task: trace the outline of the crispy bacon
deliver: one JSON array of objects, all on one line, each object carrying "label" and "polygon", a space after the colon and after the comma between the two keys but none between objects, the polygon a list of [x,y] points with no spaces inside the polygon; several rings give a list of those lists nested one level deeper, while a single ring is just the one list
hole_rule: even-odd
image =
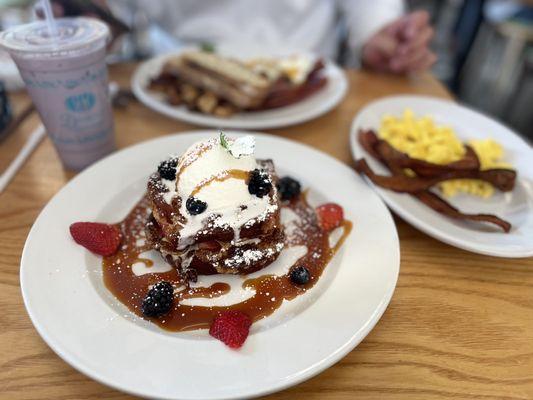
[{"label": "crispy bacon", "polygon": [[397,150],[386,141],[378,138],[376,134],[373,130],[367,130],[359,132],[359,139],[363,147],[368,151],[372,151],[374,157],[386,160],[401,168],[409,168],[415,172],[419,177],[435,177],[447,172],[458,171],[478,171],[480,167],[479,159],[473,149],[469,145],[465,146],[466,152],[464,158],[458,161],[443,165],[432,163],[411,157]]},{"label": "crispy bacon", "polygon": [[376,134],[373,130],[364,130],[360,129],[358,133],[358,140],[361,145],[365,150],[366,152],[370,154],[375,158],[381,161],[381,162],[385,162],[382,155],[378,153],[376,149],[377,145],[380,141]]},{"label": "crispy bacon", "polygon": [[253,111],[265,110],[282,107],[296,103],[310,96],[325,86],[328,81],[327,77],[323,72],[325,65],[322,59],[317,60],[307,77],[306,81],[301,84],[295,84],[291,82],[286,78],[282,78],[273,84],[266,98],[263,103],[253,109]]},{"label": "crispy bacon", "polygon": [[415,172],[418,177],[433,177],[441,175],[448,172],[478,171],[480,167],[479,159],[473,150],[470,146],[466,146],[466,154],[464,158],[455,162],[442,165],[432,163],[410,157],[406,154],[394,149],[390,144],[383,140],[379,140],[376,144],[376,152],[389,161],[402,168],[409,168]]},{"label": "crispy bacon", "polygon": [[482,222],[486,222],[494,224],[502,228],[502,230],[508,233],[512,226],[510,223],[494,215],[488,214],[470,214],[464,213],[459,210],[434,193],[428,190],[412,194],[415,197],[431,208],[440,213],[456,219],[461,219]]},{"label": "crispy bacon", "polygon": [[263,103],[259,106],[253,109],[254,111],[265,110],[282,107],[296,103],[310,96],[324,87],[327,83],[327,76],[318,76],[311,79],[309,79],[303,84],[296,86],[292,85],[284,88],[278,89],[269,94]]},{"label": "crispy bacon", "polygon": [[[366,175],[376,185],[399,192],[408,193],[417,198],[429,207],[440,213],[453,218],[481,222],[493,223],[506,232],[510,231],[511,227],[510,223],[494,215],[486,214],[470,214],[462,212],[428,189],[430,187],[445,180],[462,178],[475,179],[481,179],[491,183],[502,191],[512,190],[516,179],[516,172],[508,169],[496,169],[484,171],[479,171],[479,161],[472,148],[468,147],[465,158],[457,162],[442,166],[414,159],[396,150],[385,141],[379,139],[373,131],[369,130],[365,131],[360,130],[358,138],[363,148],[370,154],[387,166],[391,172],[393,176],[381,176],[374,173],[368,165],[365,159],[360,159],[355,162],[355,167],[357,171]],[[404,168],[410,168],[418,174],[422,170],[421,177],[410,178],[405,175]],[[476,165],[475,169],[471,168]]]},{"label": "crispy bacon", "polygon": [[[513,189],[516,176],[516,171],[505,169],[495,169],[482,171],[476,170],[458,170],[445,172],[440,175],[431,178],[409,177],[405,175],[385,176],[375,174],[368,165],[365,159],[356,160],[355,167],[357,171],[366,175],[376,184],[387,189],[404,193],[414,193],[429,189],[439,183],[450,180],[459,179],[475,179],[484,181],[490,183],[498,189],[502,191],[509,191]],[[391,164],[396,165],[392,161]]]}]

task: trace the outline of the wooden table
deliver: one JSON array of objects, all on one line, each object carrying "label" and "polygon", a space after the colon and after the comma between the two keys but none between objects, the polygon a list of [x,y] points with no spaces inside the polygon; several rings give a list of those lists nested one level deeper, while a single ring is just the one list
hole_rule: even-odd
[{"label": "wooden table", "polygon": [[[436,241],[396,218],[401,244],[401,269],[397,288],[390,305],[377,326],[360,345],[340,362],[318,376],[293,388],[269,397],[273,399],[468,399],[533,399],[533,259],[499,259],[469,253]],[[0,399],[123,399],[131,397],[108,388],[77,372],[52,352],[35,331],[24,309],[19,287],[18,269],[22,248],[31,225],[42,208],[73,175],[63,171],[50,141],[46,138],[0,198]],[[447,98],[451,97],[436,80],[426,75],[409,79],[349,70],[350,92],[341,105],[323,117],[295,127],[270,132],[312,145],[346,163],[350,162],[348,135],[350,123],[356,112],[369,101],[387,95],[404,93],[427,94]],[[161,116],[135,102],[126,109],[114,112],[119,148],[164,134],[186,130],[194,127]],[[39,120],[34,116],[0,147],[0,172]],[[112,67],[112,77],[126,86],[133,66]],[[19,107],[28,99],[21,94],[15,101]]]}]

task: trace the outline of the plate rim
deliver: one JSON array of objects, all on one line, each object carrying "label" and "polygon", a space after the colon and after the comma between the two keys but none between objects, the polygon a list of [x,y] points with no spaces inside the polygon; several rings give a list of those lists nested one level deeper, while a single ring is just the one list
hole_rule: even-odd
[{"label": "plate rim", "polygon": [[[267,121],[263,120],[237,120],[230,118],[220,118],[208,115],[186,111],[180,109],[176,110],[171,109],[170,106],[154,99],[144,88],[142,82],[144,75],[144,70],[149,68],[151,64],[160,63],[169,58],[179,55],[185,49],[157,56],[144,61],[137,66],[130,81],[132,91],[136,97],[141,103],[155,112],[166,116],[173,119],[207,128],[227,128],[247,130],[274,129],[291,126],[307,122],[320,117],[332,110],[340,104],[347,94],[349,87],[349,83],[345,73],[342,69],[330,60],[325,60],[326,69],[338,77],[339,90],[319,106],[303,115],[295,114],[291,116],[279,117]],[[282,107],[277,110],[283,110],[299,103]],[[275,109],[266,111],[276,111]]]},{"label": "plate rim", "polygon": [[[457,248],[478,254],[502,258],[527,258],[533,256],[533,246],[529,249],[525,249],[521,251],[511,250],[502,251],[497,249],[493,250],[489,248],[482,248],[462,242],[450,235],[443,233],[440,229],[429,224],[414,214],[406,210],[398,203],[388,195],[386,190],[378,187],[365,176],[364,178],[367,183],[384,202],[389,207],[405,221],[419,230],[435,239]],[[350,127],[350,148],[352,157],[354,160],[365,154],[362,148],[363,154],[359,153],[360,148],[355,137],[355,133],[359,127],[359,120],[362,114],[366,112],[378,103],[396,100],[406,100],[427,101],[441,103],[475,114],[484,119],[490,120],[490,122],[500,126],[506,131],[512,133],[512,137],[519,140],[525,146],[531,145],[522,137],[514,132],[511,128],[483,112],[479,111],[450,99],[435,96],[406,94],[404,95],[394,95],[381,97],[367,104],[359,110],[352,120]]]},{"label": "plate rim", "polygon": [[[392,228],[391,233],[394,245],[393,254],[394,265],[390,266],[394,277],[371,316],[360,330],[354,332],[345,343],[327,356],[300,373],[261,391],[254,391],[250,393],[243,393],[237,396],[221,397],[221,399],[242,399],[256,397],[280,391],[305,381],[322,372],[340,360],[356,347],[368,334],[375,326],[388,306],[394,293],[399,275],[401,260],[400,244],[397,230],[393,217],[381,198],[372,192],[372,196],[376,198],[377,202],[384,212],[384,217]],[[27,292],[25,281],[25,273],[30,244],[39,223],[49,204],[62,192],[76,185],[85,171],[79,174],[64,185],[49,201],[43,208],[31,227],[24,245],[20,263],[20,288],[26,310],[34,327],[46,344],[64,361],[71,367],[98,382],[126,393],[154,398],[169,399],[180,398],[175,396],[167,397],[155,397],[152,393],[133,390],[119,384],[115,384],[114,380],[101,375],[97,370],[93,370],[90,366],[84,365],[83,360],[79,359],[77,355],[63,349],[60,340],[52,337],[45,325],[40,323],[38,316],[34,314]],[[328,154],[303,143],[274,135],[255,132],[251,132],[256,135],[300,145],[313,152],[329,158],[344,168],[349,168],[345,164]],[[167,139],[171,135],[166,135],[134,144],[118,151],[87,168],[86,171],[98,164],[103,164],[119,154],[127,152],[134,147],[138,148],[149,142]],[[215,133],[210,130],[192,130],[175,133],[173,137],[185,134]]]}]

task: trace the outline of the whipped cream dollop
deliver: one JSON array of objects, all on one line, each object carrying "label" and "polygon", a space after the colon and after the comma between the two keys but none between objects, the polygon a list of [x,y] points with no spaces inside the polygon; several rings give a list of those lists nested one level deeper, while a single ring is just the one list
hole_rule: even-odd
[{"label": "whipped cream dollop", "polygon": [[[260,167],[254,155],[243,151],[232,154],[230,150],[235,141],[222,135],[220,137],[195,143],[180,157],[176,170],[176,195],[182,199],[179,213],[187,219],[180,232],[180,239],[178,248],[184,248],[192,243],[196,234],[202,230],[217,227],[232,228],[234,232],[234,242],[238,243],[240,235],[240,229],[248,223],[250,224],[257,220],[265,220],[269,214],[277,210],[277,202],[271,202],[271,196],[258,197],[249,193],[247,181],[250,172]],[[187,199],[193,197],[206,203],[207,207],[205,211],[197,215],[191,215],[186,206]],[[206,218],[214,219],[206,225]],[[239,147],[244,138],[240,138]]]}]

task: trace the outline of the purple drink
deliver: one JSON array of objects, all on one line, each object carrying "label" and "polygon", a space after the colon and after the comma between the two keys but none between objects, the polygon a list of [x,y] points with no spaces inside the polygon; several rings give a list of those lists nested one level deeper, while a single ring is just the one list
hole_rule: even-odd
[{"label": "purple drink", "polygon": [[106,45],[109,34],[108,26],[97,20],[89,18],[65,18],[56,20],[58,31],[57,37],[51,37],[45,22],[38,22],[13,28],[0,34],[0,45],[10,52],[18,68],[46,129],[65,167],[70,169],[79,170],[108,154],[115,149],[112,114],[108,90],[107,67],[105,63]]}]

